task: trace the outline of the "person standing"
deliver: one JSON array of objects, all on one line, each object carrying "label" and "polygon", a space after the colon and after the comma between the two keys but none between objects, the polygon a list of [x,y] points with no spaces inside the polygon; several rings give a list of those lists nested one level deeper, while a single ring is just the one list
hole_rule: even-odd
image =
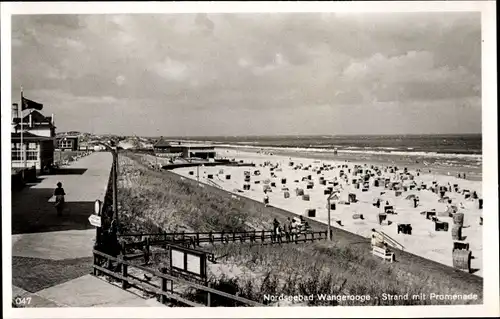
[{"label": "person standing", "polygon": [[287,217],[287,221],[285,223],[285,236],[287,241],[290,241],[291,232],[292,224],[290,217]]},{"label": "person standing", "polygon": [[55,205],[54,203],[57,212],[57,216],[61,216],[64,208],[65,201],[65,197],[64,197],[66,194],[63,188],[62,187],[62,183],[60,182],[57,183],[57,187],[54,191],[55,201]]},{"label": "person standing", "polygon": [[276,241],[278,237],[278,233],[280,224],[279,223],[276,218],[274,218],[273,223],[273,241]]}]

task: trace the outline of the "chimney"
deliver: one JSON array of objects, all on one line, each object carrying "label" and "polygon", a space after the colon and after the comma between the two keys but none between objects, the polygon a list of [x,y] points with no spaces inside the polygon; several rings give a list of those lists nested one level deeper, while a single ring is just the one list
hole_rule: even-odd
[{"label": "chimney", "polygon": [[54,125],[54,115],[52,112],[51,117],[52,121],[51,124]]},{"label": "chimney", "polygon": [[33,127],[32,115],[30,112],[29,117],[29,126],[30,128]]}]

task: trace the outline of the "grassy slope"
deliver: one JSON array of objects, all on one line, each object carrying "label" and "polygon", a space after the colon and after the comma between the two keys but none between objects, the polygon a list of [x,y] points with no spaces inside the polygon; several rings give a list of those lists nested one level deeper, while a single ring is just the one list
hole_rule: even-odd
[{"label": "grassy slope", "polygon": [[[221,245],[209,248],[218,256],[225,256],[220,262],[234,265],[239,271],[231,277],[221,273],[212,278],[213,286],[262,302],[263,294],[307,295],[313,293],[370,295],[373,299],[363,302],[342,302],[341,305],[400,304],[462,304],[467,302],[461,301],[414,300],[386,301],[380,300],[382,293],[395,294],[466,294],[475,293],[480,297],[476,302],[482,302],[482,279],[477,277],[405,252],[397,252],[398,262],[393,264],[385,263],[371,255],[369,240],[342,230],[335,230],[333,243],[324,242],[304,245],[252,246],[239,244]],[[249,199],[233,200],[227,192],[210,187],[200,188],[195,181],[183,180],[173,173],[154,171],[141,163],[141,156],[129,154],[120,158],[120,203],[130,225],[135,225],[136,230],[147,231],[159,226],[166,230],[235,230],[256,228],[261,229],[275,217],[284,218],[294,214],[275,208],[264,208],[262,204]],[[310,224],[315,229],[325,229],[325,225],[311,220]],[[321,302],[317,300],[310,305],[332,305],[336,302]]]}]

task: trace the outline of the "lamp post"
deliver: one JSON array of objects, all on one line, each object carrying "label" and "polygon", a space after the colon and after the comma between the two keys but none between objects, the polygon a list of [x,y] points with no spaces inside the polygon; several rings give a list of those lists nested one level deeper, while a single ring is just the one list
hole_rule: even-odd
[{"label": "lamp post", "polygon": [[332,240],[331,235],[331,199],[334,193],[330,193],[327,199],[328,217],[328,222],[327,237],[328,241],[330,241]]}]

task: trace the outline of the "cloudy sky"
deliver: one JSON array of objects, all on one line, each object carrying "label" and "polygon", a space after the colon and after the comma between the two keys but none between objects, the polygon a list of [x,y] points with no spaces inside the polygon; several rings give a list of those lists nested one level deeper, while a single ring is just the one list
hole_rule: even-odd
[{"label": "cloudy sky", "polygon": [[174,136],[308,134],[376,134],[481,133],[481,22],[479,13],[355,13],[269,13],[265,14],[173,14],[143,15],[50,15],[12,16],[12,99],[17,102],[21,84],[27,97],[43,104],[46,115],[54,113],[58,131],[76,130],[103,133]]}]

